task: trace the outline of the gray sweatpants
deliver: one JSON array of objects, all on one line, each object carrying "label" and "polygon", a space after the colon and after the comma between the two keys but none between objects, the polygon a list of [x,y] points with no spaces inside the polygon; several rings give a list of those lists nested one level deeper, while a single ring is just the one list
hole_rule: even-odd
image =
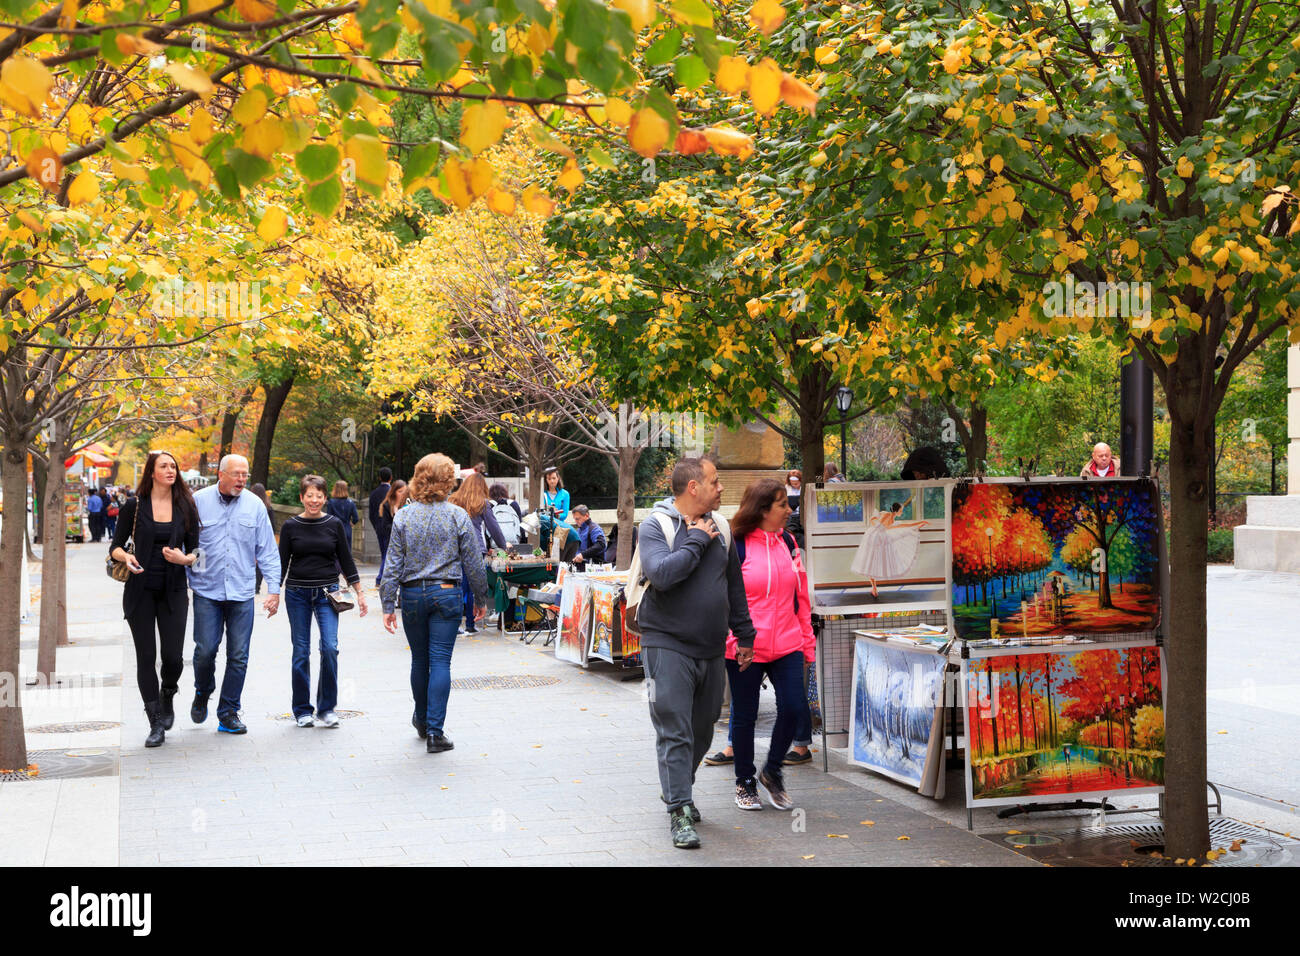
[{"label": "gray sweatpants", "polygon": [[707,753],[714,735],[714,723],[718,720],[726,678],[724,657],[698,659],[666,648],[644,647],[643,652],[651,721],[656,733],[656,745],[662,792],[670,812],[692,802],[692,787],[698,767]]}]

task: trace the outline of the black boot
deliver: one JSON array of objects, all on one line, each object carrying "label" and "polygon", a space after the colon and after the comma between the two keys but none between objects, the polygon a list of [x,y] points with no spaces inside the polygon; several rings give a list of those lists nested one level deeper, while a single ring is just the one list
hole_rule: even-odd
[{"label": "black boot", "polygon": [[145,703],[145,712],[150,724],[150,732],[145,742],[146,749],[160,746],[165,741],[165,734],[160,711],[159,702]]},{"label": "black boot", "polygon": [[160,712],[162,726],[164,730],[168,730],[172,729],[175,715],[174,712],[173,700],[174,696],[178,691],[178,687],[161,687]]}]

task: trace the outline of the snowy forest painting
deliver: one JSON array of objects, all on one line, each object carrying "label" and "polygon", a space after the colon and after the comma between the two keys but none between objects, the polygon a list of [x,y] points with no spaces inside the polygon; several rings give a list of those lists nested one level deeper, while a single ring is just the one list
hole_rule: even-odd
[{"label": "snowy forest painting", "polygon": [[859,638],[856,643],[852,698],[850,762],[919,788],[922,783],[928,746],[933,732],[942,733],[941,714],[935,709],[942,703],[943,675],[947,660],[929,650],[887,646],[869,639]]},{"label": "snowy forest painting", "polygon": [[588,638],[591,632],[592,620],[591,588],[584,575],[573,574],[567,578],[561,592],[560,623],[555,646],[555,657],[559,660],[585,665],[587,661]]}]

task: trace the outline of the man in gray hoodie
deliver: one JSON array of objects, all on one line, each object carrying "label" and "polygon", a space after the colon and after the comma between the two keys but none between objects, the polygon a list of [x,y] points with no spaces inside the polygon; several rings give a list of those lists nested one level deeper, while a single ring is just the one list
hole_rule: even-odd
[{"label": "man in gray hoodie", "polygon": [[[639,529],[639,545],[642,571],[649,584],[638,610],[651,720],[657,736],[657,752],[663,799],[667,802],[674,845],[686,849],[701,845],[693,824],[700,820],[691,795],[696,771],[708,749],[720,711],[726,678],[724,652],[729,629],[738,637],[738,662],[744,667],[752,660],[755,630],[749,616],[743,577],[729,533],[722,535],[712,513],[721,503],[722,487],[714,464],[706,459],[684,458],[675,465],[670,483],[675,497],[658,503]],[[662,514],[673,532],[666,537]]]}]

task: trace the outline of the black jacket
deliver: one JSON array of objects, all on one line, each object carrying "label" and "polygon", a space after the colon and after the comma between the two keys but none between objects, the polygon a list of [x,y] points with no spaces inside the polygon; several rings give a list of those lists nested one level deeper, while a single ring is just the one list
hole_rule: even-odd
[{"label": "black jacket", "polygon": [[[134,552],[140,564],[145,564],[153,548],[155,533],[151,499],[141,500],[138,496],[129,499],[121,508],[116,530],[109,549],[124,547],[134,528]],[[168,546],[190,553],[197,549],[199,542],[199,529],[196,515],[194,527],[185,528],[183,517],[174,507],[171,537]],[[188,587],[186,566],[168,562],[166,569],[166,587],[169,603],[172,595],[179,592],[181,600],[187,600],[185,593]],[[143,592],[145,574],[132,574],[124,585],[123,600],[124,617],[129,617]],[[141,508],[137,521],[136,508]]]}]

